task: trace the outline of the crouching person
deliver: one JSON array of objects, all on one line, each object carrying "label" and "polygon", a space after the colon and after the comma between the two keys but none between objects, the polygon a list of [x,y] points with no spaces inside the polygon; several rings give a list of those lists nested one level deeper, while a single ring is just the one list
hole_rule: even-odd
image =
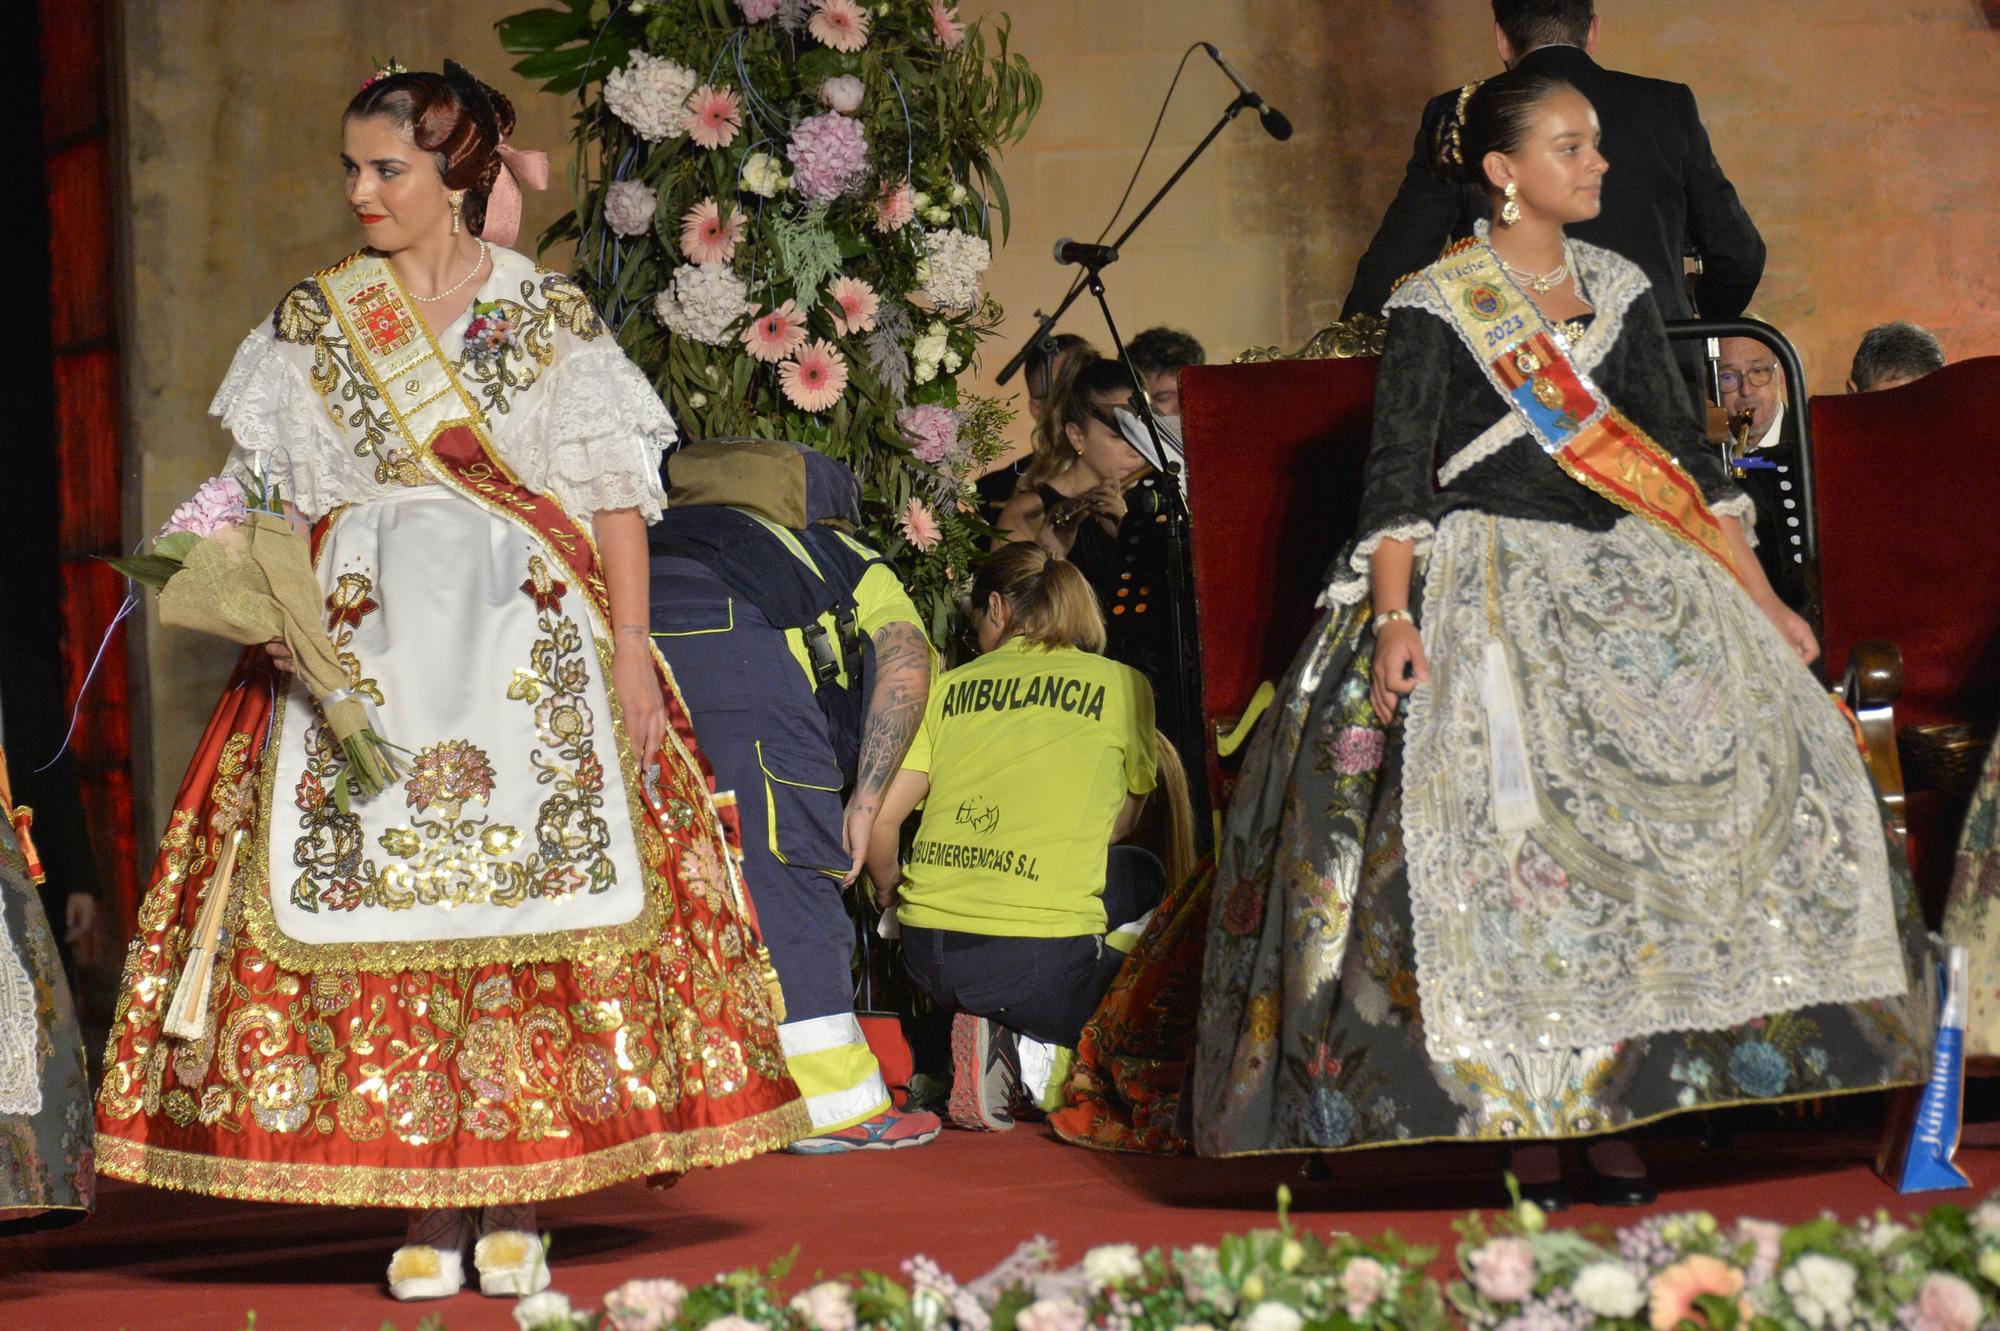
[{"label": "crouching person", "polygon": [[778,976],[786,1011],[779,1030],[787,1065],[811,1113],[815,1134],[787,1148],[802,1155],[917,1146],[936,1138],[937,1115],[896,1110],[854,1012],[850,963],[855,937],[842,889],[856,878],[886,788],[923,714],[934,659],[917,611],[882,557],[848,535],[859,519],[859,483],[844,465],[799,444],[734,439],[691,446],[669,459],[670,508],[652,531],[652,636],[679,684],[718,788],[737,794],[747,886]]},{"label": "crouching person", "polygon": [[[1158,857],[1138,847],[1116,845],[1136,828],[1161,766],[1151,687],[1138,671],[1103,657],[1104,625],[1095,597],[1079,570],[1032,543],[1016,543],[995,553],[974,577],[972,612],[982,655],[936,682],[914,741],[884,800],[868,853],[868,870],[884,910],[897,899],[905,965],[913,982],[953,1016],[950,1118],[959,1127],[1003,1131],[1022,1108],[1045,1106],[1058,1089],[1082,1027],[1113,978],[1123,955],[1106,941],[1157,903],[1166,879]],[[907,864],[899,857],[900,826],[920,802],[925,806]],[[1187,819],[1184,786],[1177,812],[1182,843]]]}]

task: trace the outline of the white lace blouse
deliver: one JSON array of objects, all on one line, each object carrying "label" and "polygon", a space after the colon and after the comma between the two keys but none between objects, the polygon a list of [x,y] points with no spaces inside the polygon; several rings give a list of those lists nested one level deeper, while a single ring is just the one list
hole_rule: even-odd
[{"label": "white lace blouse", "polygon": [[[575,518],[610,509],[637,508],[649,523],[658,520],[665,498],[658,475],[662,454],[676,437],[676,425],[643,373],[626,357],[574,281],[510,250],[494,247],[491,271],[473,303],[492,303],[511,324],[510,343],[497,358],[466,355],[465,331],[475,316],[471,307],[436,339],[468,392],[485,411],[485,426],[502,458],[529,487],[552,496]],[[273,485],[309,519],[423,480],[410,465],[400,438],[313,280],[292,288],[270,318],[245,337],[209,409],[235,437],[225,471],[242,481]]]}]

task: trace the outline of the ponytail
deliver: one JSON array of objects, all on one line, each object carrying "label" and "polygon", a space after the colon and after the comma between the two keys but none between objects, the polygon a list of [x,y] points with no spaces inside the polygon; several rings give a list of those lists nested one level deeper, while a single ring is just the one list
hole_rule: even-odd
[{"label": "ponytail", "polygon": [[1141,821],[1141,836],[1133,839],[1156,853],[1166,869],[1168,892],[1184,886],[1194,872],[1195,850],[1193,811],[1188,778],[1175,745],[1163,732],[1156,731],[1158,758],[1157,792],[1163,813],[1156,817],[1150,804]]},{"label": "ponytail", "polygon": [[1101,654],[1107,641],[1104,620],[1094,592],[1080,570],[1033,542],[1015,542],[990,555],[976,570],[972,588],[972,605],[982,610],[996,592],[1007,601],[1010,611],[1009,637],[1017,636],[1044,650],[1067,646]]}]

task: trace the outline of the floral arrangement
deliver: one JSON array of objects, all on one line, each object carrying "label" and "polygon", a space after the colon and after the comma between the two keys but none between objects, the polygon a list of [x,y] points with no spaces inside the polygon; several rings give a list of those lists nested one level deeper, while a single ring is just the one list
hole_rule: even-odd
[{"label": "floral arrangement", "polygon": [[1727,1227],[1706,1211],[1651,1216],[1602,1242],[1579,1232],[1551,1229],[1539,1209],[1525,1202],[1490,1226],[1475,1215],[1460,1223],[1459,1278],[1447,1286],[1448,1299],[1469,1331],[1727,1331],[1860,1331],[1976,1331],[2000,1318],[2000,1197],[1970,1212],[1942,1206],[1904,1226],[1883,1212],[1850,1226],[1828,1215],[1793,1227],[1744,1218]]},{"label": "floral arrangement", "polygon": [[689,1288],[671,1280],[633,1280],[609,1292],[599,1310],[581,1310],[555,1290],[521,1299],[512,1312],[521,1331],[1443,1331],[1975,1331],[2000,1324],[2000,1193],[1971,1210],[1942,1205],[1902,1225],[1881,1212],[1852,1225],[1827,1216],[1789,1227],[1745,1218],[1729,1226],[1704,1211],[1655,1215],[1609,1235],[1557,1229],[1529,1202],[1493,1218],[1473,1215],[1458,1223],[1457,1276],[1442,1287],[1425,1272],[1437,1254],[1387,1236],[1372,1242],[1337,1233],[1322,1239],[1290,1223],[1288,1189],[1278,1189],[1278,1226],[1170,1252],[1117,1244],[1092,1248],[1074,1267],[1058,1270],[1047,1240],[1028,1241],[991,1273],[962,1285],[922,1256],[903,1262],[898,1277],[871,1272],[811,1284],[788,1298],[783,1292],[793,1258]]},{"label": "floral arrangement", "polygon": [[1436,1252],[1404,1245],[1391,1236],[1371,1244],[1340,1234],[1323,1240],[1289,1223],[1289,1190],[1280,1188],[1278,1228],[1225,1237],[1218,1246],[1143,1252],[1127,1243],[1093,1247],[1076,1266],[1058,1271],[1052,1244],[1040,1237],[1023,1244],[994,1271],[964,1286],[922,1256],[901,1263],[900,1279],[873,1272],[814,1284],[787,1300],[778,1291],[792,1263],[788,1257],[766,1271],[739,1271],[693,1289],[663,1280],[631,1281],[607,1294],[603,1310],[582,1313],[552,1290],[520,1301],[513,1312],[521,1331],[908,1331],[1210,1331],[1229,1326],[1246,1331],[1394,1328],[1442,1331],[1450,1325],[1437,1286],[1422,1273]]},{"label": "floral arrangement", "polygon": [[543,237],[543,245],[574,240],[576,276],[692,438],[751,436],[798,439],[850,464],[863,480],[873,542],[897,561],[940,632],[986,532],[967,497],[973,476],[1000,450],[1009,409],[962,392],[959,381],[1001,313],[980,288],[996,233],[1004,239],[1009,209],[995,156],[1024,133],[1040,103],[1040,81],[1008,46],[1008,24],[965,23],[945,0],[566,0],[501,21],[502,45],[524,57],[514,68],[556,93],[578,92],[574,209]]}]

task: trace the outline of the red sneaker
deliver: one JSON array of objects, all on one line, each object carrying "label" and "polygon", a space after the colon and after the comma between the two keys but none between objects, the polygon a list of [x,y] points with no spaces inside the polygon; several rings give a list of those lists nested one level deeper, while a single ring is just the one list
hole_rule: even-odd
[{"label": "red sneaker", "polygon": [[954,1016],[951,1040],[953,1075],[947,1110],[953,1126],[974,1131],[1007,1131],[1015,1125],[1010,1108],[1020,1091],[1020,1076],[1015,1057],[1014,1033],[988,1020],[960,1012]]}]

